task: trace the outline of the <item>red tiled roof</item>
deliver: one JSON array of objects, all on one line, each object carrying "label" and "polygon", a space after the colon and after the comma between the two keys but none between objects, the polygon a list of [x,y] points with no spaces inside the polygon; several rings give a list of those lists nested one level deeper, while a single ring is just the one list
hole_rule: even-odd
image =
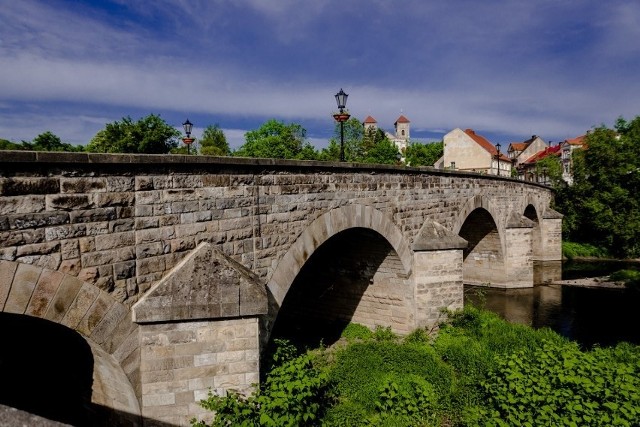
[{"label": "red tiled roof", "polygon": [[512,142],[514,143],[510,143],[510,148],[511,148],[515,151],[524,151],[527,147],[530,144],[524,143],[520,143]]},{"label": "red tiled roof", "polygon": [[394,124],[401,123],[410,123],[410,122],[404,115],[400,115],[400,116],[396,121]]},{"label": "red tiled roof", "polygon": [[364,121],[365,124],[373,123],[377,123],[377,121],[370,115],[366,117]]},{"label": "red tiled roof", "polygon": [[582,135],[575,138],[570,139],[566,139],[565,142],[566,142],[570,145],[584,145],[586,142],[586,135]]},{"label": "red tiled roof", "polygon": [[561,146],[559,144],[552,147],[548,147],[536,153],[524,162],[530,164],[535,163],[540,160],[548,156],[552,155],[556,155],[556,156],[560,155]]},{"label": "red tiled roof", "polygon": [[[496,147],[485,138],[480,135],[476,134],[474,130],[470,129],[465,129],[465,133],[473,140],[479,145],[487,151],[493,156],[497,156],[497,151]],[[501,160],[512,161],[501,151],[500,158]]]}]

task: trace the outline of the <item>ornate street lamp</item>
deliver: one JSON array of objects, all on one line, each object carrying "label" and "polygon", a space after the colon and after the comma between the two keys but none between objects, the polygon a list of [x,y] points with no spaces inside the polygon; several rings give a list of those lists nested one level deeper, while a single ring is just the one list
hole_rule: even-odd
[{"label": "ornate street lamp", "polygon": [[497,154],[497,175],[500,176],[500,152],[501,144],[499,143],[496,144]]},{"label": "ornate street lamp", "polygon": [[196,139],[190,137],[193,125],[188,119],[182,124],[186,135],[186,137],[183,137],[182,140],[187,146],[187,153],[190,154],[190,146],[195,140]]},{"label": "ornate street lamp", "polygon": [[335,96],[336,101],[338,106],[339,112],[338,114],[334,114],[333,116],[336,121],[340,123],[341,140],[340,145],[340,161],[343,162],[345,161],[344,148],[344,122],[349,119],[350,115],[344,111],[348,95],[341,89]]}]

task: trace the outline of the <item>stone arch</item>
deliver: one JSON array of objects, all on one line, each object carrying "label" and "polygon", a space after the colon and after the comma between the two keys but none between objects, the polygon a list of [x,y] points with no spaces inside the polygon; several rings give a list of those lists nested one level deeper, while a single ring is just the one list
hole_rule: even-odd
[{"label": "stone arch", "polygon": [[[17,262],[1,260],[0,265],[0,312],[39,318],[65,327],[76,332],[86,340],[93,358],[93,380],[91,401],[100,412],[106,410],[123,425],[135,425],[140,423],[140,404],[138,399],[140,395],[138,374],[140,365],[137,334],[137,325],[132,322],[129,308],[116,301],[107,293],[71,275],[37,266]],[[115,420],[107,417],[105,423]]]},{"label": "stone arch", "polygon": [[503,281],[506,255],[505,232],[501,212],[490,199],[478,195],[468,200],[463,206],[453,226],[453,232],[468,241],[469,245],[463,251],[463,279],[465,283],[477,284],[492,283],[496,281]]},{"label": "stone arch", "polygon": [[471,213],[479,208],[486,210],[490,215],[497,227],[500,239],[502,249],[504,250],[504,233],[501,232],[505,228],[502,222],[502,215],[500,215],[501,210],[497,207],[493,201],[486,197],[481,195],[477,195],[467,200],[460,210],[453,224],[452,230],[455,234],[459,234],[462,227]]},{"label": "stone arch", "polygon": [[344,207],[336,208],[322,215],[312,222],[301,234],[281,259],[269,281],[268,286],[275,303],[280,307],[291,285],[305,263],[318,247],[330,238],[340,232],[352,228],[362,228],[374,230],[387,240],[399,256],[406,275],[410,276],[412,269],[412,252],[402,233],[389,217],[385,216],[382,212],[370,206],[364,205],[351,205]]},{"label": "stone arch", "polygon": [[541,258],[542,254],[542,244],[541,221],[542,218],[540,212],[534,204],[527,204],[522,214],[526,218],[532,222],[532,231],[531,235],[532,245],[532,254],[534,260]]}]

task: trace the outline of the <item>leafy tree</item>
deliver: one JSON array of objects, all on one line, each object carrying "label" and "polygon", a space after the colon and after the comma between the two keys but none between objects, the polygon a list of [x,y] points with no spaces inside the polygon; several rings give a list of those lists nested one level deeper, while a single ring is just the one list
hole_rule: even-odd
[{"label": "leafy tree", "polygon": [[218,124],[211,126],[210,124],[204,131],[200,141],[201,148],[200,152],[204,155],[221,156],[227,156],[231,154],[231,150],[230,149],[223,131]]},{"label": "leafy tree", "polygon": [[365,163],[388,164],[395,164],[399,162],[400,158],[400,153],[397,146],[387,138],[384,138],[369,149],[364,160]]},{"label": "leafy tree", "polygon": [[411,166],[432,166],[443,154],[443,149],[444,145],[443,142],[434,142],[426,144],[418,143],[412,143],[408,146],[405,154],[407,164]]},{"label": "leafy tree", "polygon": [[294,123],[288,124],[272,119],[265,122],[259,129],[245,133],[245,143],[237,150],[233,154],[233,156],[267,158],[292,159],[308,160],[315,159],[316,153],[312,146],[306,139],[306,131],[301,125]]},{"label": "leafy tree", "polygon": [[640,201],[638,196],[640,189],[640,116],[629,122],[619,118],[614,129],[601,126],[589,133],[586,139],[586,148],[573,153],[573,164],[574,182],[572,186],[560,189],[557,198],[558,209],[565,214],[564,226],[565,239],[583,243],[590,243],[603,247],[618,257],[640,257]]},{"label": "leafy tree", "polygon": [[[364,143],[364,128],[361,122],[356,117],[352,117],[344,123],[344,148],[345,160],[349,162],[363,162],[366,157],[366,147]],[[321,152],[320,159],[327,161],[340,161],[340,148],[341,132],[340,123],[336,123],[334,129],[334,136],[330,139],[328,147]]]},{"label": "leafy tree", "polygon": [[565,184],[562,176],[563,174],[563,166],[560,157],[555,155],[549,155],[536,162],[535,169],[535,173],[539,176],[546,177],[550,182],[551,186],[556,188]]},{"label": "leafy tree", "polygon": [[95,135],[87,147],[87,151],[93,152],[116,153],[168,153],[174,148],[178,146],[180,133],[177,129],[169,125],[157,115],[151,114],[134,122],[130,117],[126,117],[119,121],[109,123]]},{"label": "leafy tree", "polygon": [[35,137],[31,144],[23,142],[23,146],[27,147],[32,150],[39,151],[69,151],[71,152],[84,151],[84,147],[80,146],[76,146],[67,143],[63,143],[58,136],[49,131],[47,131]]},{"label": "leafy tree", "polygon": [[0,139],[0,150],[20,150],[24,149],[22,145],[20,144],[14,143],[8,140],[4,139]]}]

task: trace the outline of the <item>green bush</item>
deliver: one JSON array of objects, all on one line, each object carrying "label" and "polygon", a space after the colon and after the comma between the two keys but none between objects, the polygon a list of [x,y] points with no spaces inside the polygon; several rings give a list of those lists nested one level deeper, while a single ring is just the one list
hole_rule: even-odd
[{"label": "green bush", "polygon": [[[309,352],[303,355],[286,361],[272,370],[264,383],[254,395],[246,397],[233,392],[229,393],[225,396],[219,396],[209,393],[208,398],[200,402],[201,406],[216,413],[211,424],[193,419],[191,422],[193,427],[254,426],[278,427],[283,426],[308,426],[317,425],[318,420],[327,406],[327,394],[328,378],[325,372],[315,368],[313,364],[313,355]],[[288,353],[290,349],[286,349],[284,353]]]},{"label": "green bush", "polygon": [[565,257],[569,259],[573,259],[579,257],[607,258],[611,256],[606,249],[601,247],[597,247],[593,245],[584,243],[566,242],[562,242],[562,252]]},{"label": "green bush", "polygon": [[355,323],[349,323],[342,332],[341,336],[349,341],[358,340],[363,340],[371,338],[373,336],[373,332],[366,326]]},{"label": "green bush", "polygon": [[[350,325],[342,336],[353,337],[346,346],[319,350],[298,355],[288,342],[279,342],[273,356],[273,368],[255,395],[246,397],[231,393],[223,397],[211,395],[201,405],[217,413],[210,426],[304,426],[321,425],[326,427],[369,426],[493,426],[528,425],[625,426],[640,425],[640,346],[623,343],[615,347],[584,352],[575,344],[546,329],[538,330],[504,321],[494,314],[470,306],[451,314],[434,339],[424,329],[415,331],[403,339],[396,337],[389,328],[378,328],[373,332],[360,325]],[[207,424],[193,420],[193,426],[203,427]]]},{"label": "green bush", "polygon": [[505,357],[496,359],[496,365],[482,385],[487,398],[486,404],[469,410],[468,423],[472,426],[497,426],[520,425],[528,426],[547,425],[580,426],[637,426],[640,422],[640,360],[637,350],[633,351],[624,346],[616,349],[596,349],[590,352],[582,352],[575,343],[560,342],[546,342],[538,349],[523,349]]}]

